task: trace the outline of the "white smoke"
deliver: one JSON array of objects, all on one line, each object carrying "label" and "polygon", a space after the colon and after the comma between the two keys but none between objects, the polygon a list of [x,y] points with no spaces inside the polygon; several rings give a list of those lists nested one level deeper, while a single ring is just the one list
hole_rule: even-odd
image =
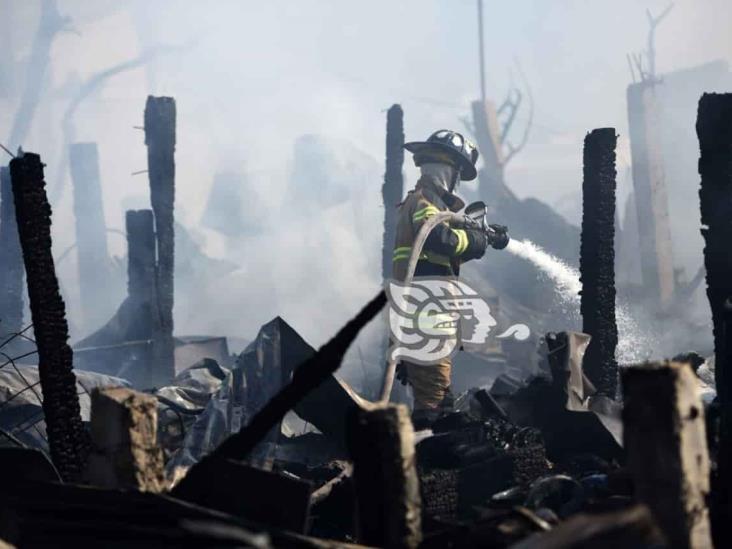
[{"label": "white smoke", "polygon": [[[175,312],[196,311],[190,316],[176,318],[179,330],[253,337],[257,325],[280,313],[315,344],[323,343],[378,287],[383,210],[380,205],[384,147],[385,109],[397,101],[405,107],[406,139],[421,139],[439,127],[462,129],[460,118],[470,113],[469,102],[478,96],[475,3],[428,0],[354,2],[196,2],[192,0],[141,0],[111,1],[57,0],[59,12],[71,19],[70,30],[55,37],[46,82],[24,149],[42,153],[51,186],[63,157],[61,119],[74,95],[93,76],[159,45],[185,46],[146,65],[110,78],[80,105],[75,116],[76,140],[98,142],[106,219],[110,228],[123,230],[125,202],[134,197],[147,197],[147,176],[130,174],[146,169],[142,116],[146,94],[175,96],[178,108],[176,216],[193,235],[201,234],[198,225],[215,172],[230,171],[255,174],[260,197],[247,205],[264,210],[264,236],[240,240],[237,255],[211,235],[199,241],[210,255],[217,251],[242,267],[223,283],[177,300],[196,301]],[[590,127],[613,126],[627,136],[625,88],[630,80],[625,53],[646,47],[646,6],[657,14],[668,2],[651,0],[641,7],[637,0],[496,3],[486,15],[486,56],[490,98],[500,104],[512,78],[508,69],[515,52],[534,91],[536,109],[529,144],[509,165],[506,178],[519,196],[535,196],[546,201],[580,188],[582,137]],[[350,191],[346,202],[323,216],[293,217],[300,205],[285,194],[294,141],[306,133],[352,142],[377,164],[369,183],[342,175],[343,185]],[[732,6],[728,0],[679,3],[657,34],[658,66],[661,73],[724,56],[732,50],[728,27]],[[19,105],[42,3],[0,0],[0,125],[6,138]],[[75,242],[69,179],[65,173],[66,191],[54,205],[53,246],[58,257]],[[72,253],[58,269],[72,321],[79,308],[77,268]],[[124,238],[115,233],[108,238],[111,252],[124,254]],[[414,185],[414,172],[409,157],[405,158],[406,189]],[[574,287],[563,288],[576,299]]]}]

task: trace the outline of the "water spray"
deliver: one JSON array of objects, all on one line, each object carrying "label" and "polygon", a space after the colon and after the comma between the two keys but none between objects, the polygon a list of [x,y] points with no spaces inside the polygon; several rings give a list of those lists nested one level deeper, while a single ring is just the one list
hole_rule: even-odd
[{"label": "water spray", "polygon": [[[518,240],[512,239],[506,248],[511,254],[531,262],[556,285],[557,293],[564,307],[579,314],[580,294],[582,287],[578,270],[546,251],[536,244],[528,240]],[[618,361],[625,364],[639,362],[646,359],[653,343],[642,333],[636,321],[629,312],[627,307],[621,304],[616,307],[616,311],[619,334],[619,342],[616,353]]]}]

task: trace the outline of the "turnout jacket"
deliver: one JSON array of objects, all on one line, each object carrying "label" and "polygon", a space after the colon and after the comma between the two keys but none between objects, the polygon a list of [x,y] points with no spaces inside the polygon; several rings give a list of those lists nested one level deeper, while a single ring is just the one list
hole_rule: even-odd
[{"label": "turnout jacket", "polygon": [[[437,213],[443,211],[451,211],[456,212],[463,208],[465,204],[459,197],[442,189],[432,176],[423,175],[399,207],[397,223],[392,272],[395,279],[401,281],[405,280],[413,243],[424,222]],[[478,251],[468,230],[451,228],[445,221],[434,228],[426,240],[415,271],[415,276],[458,276],[461,262],[483,255],[484,247]]]}]

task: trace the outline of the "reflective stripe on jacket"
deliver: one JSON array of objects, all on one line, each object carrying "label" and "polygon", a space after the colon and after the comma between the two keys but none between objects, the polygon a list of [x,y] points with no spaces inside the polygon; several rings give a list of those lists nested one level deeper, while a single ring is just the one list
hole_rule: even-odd
[{"label": "reflective stripe on jacket", "polygon": [[[440,192],[438,184],[430,176],[422,176],[413,191],[410,191],[399,209],[393,258],[393,277],[398,280],[405,280],[409,260],[416,237],[425,221],[440,211],[459,211],[464,205],[463,201],[455,195],[444,191]],[[433,229],[425,243],[418,261],[415,276],[457,276],[459,272],[460,257],[468,247],[468,236],[465,230],[452,228],[445,221]]]}]

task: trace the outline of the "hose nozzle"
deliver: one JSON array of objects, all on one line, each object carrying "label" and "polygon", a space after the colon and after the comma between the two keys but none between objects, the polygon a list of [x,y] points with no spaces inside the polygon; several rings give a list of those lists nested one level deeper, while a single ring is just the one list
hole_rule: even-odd
[{"label": "hose nozzle", "polygon": [[508,229],[506,226],[498,224],[489,224],[486,229],[486,234],[488,235],[490,246],[497,250],[505,249],[510,240],[508,233]]}]

